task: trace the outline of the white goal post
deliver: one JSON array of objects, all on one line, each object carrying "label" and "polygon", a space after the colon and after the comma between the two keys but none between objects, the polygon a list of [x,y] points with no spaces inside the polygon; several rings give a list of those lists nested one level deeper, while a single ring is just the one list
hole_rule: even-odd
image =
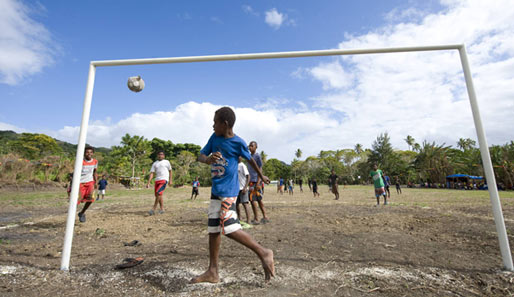
[{"label": "white goal post", "polygon": [[80,173],[82,169],[83,159],[95,78],[96,67],[154,64],[181,63],[221,61],[305,57],[349,55],[374,54],[408,52],[454,50],[459,51],[463,71],[477,135],[484,169],[488,185],[488,189],[502,257],[504,268],[510,271],[514,271],[513,263],[496,182],[485,133],[482,123],[471,74],[465,46],[461,44],[447,45],[366,49],[344,49],[300,51],[219,55],[139,59],[91,61],[90,64],[77,149],[69,207],[61,261],[61,270],[69,270],[71,251],[80,181]]}]

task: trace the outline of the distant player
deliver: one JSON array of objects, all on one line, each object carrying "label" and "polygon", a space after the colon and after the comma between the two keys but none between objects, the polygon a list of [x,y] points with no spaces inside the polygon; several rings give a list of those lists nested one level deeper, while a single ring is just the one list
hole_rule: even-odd
[{"label": "distant player", "polygon": [[303,193],[303,189],[302,184],[303,184],[303,180],[304,179],[300,178],[298,179],[298,183],[300,191],[301,192]]},{"label": "distant player", "polygon": [[318,192],[318,186],[317,182],[315,178],[312,178],[311,181],[313,196],[316,197],[320,197],[320,194]]},{"label": "distant player", "polygon": [[332,169],[331,174],[329,177],[330,185],[331,183],[332,192],[335,196],[335,200],[339,200],[338,183],[338,181],[339,177],[335,174],[335,170],[333,170]]},{"label": "distant player", "polygon": [[391,183],[389,176],[388,176],[384,173],[383,172],[383,177],[385,190],[388,197],[389,198],[391,197],[390,192],[390,181]]},{"label": "distant player", "polygon": [[[200,178],[196,177],[192,184],[192,191],[191,198],[189,199],[193,200],[196,199],[199,194],[199,188],[200,184],[199,179]],[[193,197],[194,195],[194,199]]]},{"label": "distant player", "polygon": [[95,158],[93,160],[94,148],[89,146],[85,148],[83,163],[80,180],[80,200],[78,200],[78,204],[84,202],[85,204],[82,210],[78,213],[79,221],[82,223],[86,222],[86,216],[85,212],[89,207],[95,200],[93,193],[97,187],[96,182],[98,179],[97,172],[98,162]]},{"label": "distant player", "polygon": [[294,194],[293,189],[294,191],[294,183],[293,179],[289,179],[289,195],[293,195]]},{"label": "distant player", "polygon": [[72,172],[68,174],[68,181],[69,183],[67,187],[67,192],[68,200],[70,199],[70,195],[72,186],[73,174],[73,172]]},{"label": "distant player", "polygon": [[395,181],[396,191],[397,189],[397,194],[402,194],[402,192],[399,179],[400,178],[396,177]]},{"label": "distant player", "polygon": [[377,206],[380,205],[380,196],[383,195],[384,197],[384,205],[387,205],[387,196],[384,187],[384,182],[382,178],[383,174],[382,170],[378,169],[378,168],[377,164],[374,164],[373,169],[370,173],[370,177],[372,178],[374,185],[375,190],[375,194],[377,201]]},{"label": "distant player", "polygon": [[97,202],[100,198],[100,195],[102,195],[102,200],[105,198],[106,188],[108,184],[107,180],[105,175],[102,175],[102,179],[98,182],[98,187]]},{"label": "distant player", "polygon": [[160,207],[159,214],[164,214],[163,199],[163,193],[167,185],[172,183],[172,168],[170,162],[167,160],[165,160],[165,155],[163,151],[159,151],[157,154],[157,159],[152,165],[148,182],[146,186],[148,189],[155,173],[155,182],[154,189],[155,199],[153,207],[149,212],[149,215],[154,215],[158,204]]},{"label": "distant player", "polygon": [[[254,220],[251,220],[252,224],[259,224],[257,206],[259,207],[262,213],[263,217],[260,223],[265,224],[271,222],[266,215],[264,204],[262,200],[263,196],[261,183],[261,179],[257,171],[253,167],[249,167],[250,179],[249,188],[250,192],[249,197],[254,215]],[[262,171],[262,160],[260,154],[256,153],[257,147],[256,141],[251,141],[248,147],[252,158],[257,165],[260,171]]]}]

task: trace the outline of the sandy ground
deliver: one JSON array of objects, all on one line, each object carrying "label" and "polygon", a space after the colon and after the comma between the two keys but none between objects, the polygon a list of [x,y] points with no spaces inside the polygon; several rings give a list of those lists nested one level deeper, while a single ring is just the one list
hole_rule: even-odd
[{"label": "sandy ground", "polygon": [[[249,250],[227,238],[223,238],[220,256],[221,283],[215,284],[188,284],[192,277],[203,272],[208,264],[208,236],[206,230],[206,212],[210,190],[203,187],[197,200],[189,201],[190,189],[167,189],[166,194],[166,214],[151,216],[147,213],[153,201],[151,190],[110,190],[106,199],[95,203],[88,211],[86,224],[76,221],[70,271],[59,271],[66,218],[67,204],[62,192],[22,194],[0,192],[0,296],[300,296],[508,296],[514,294],[514,273],[504,271],[487,192],[404,189],[402,196],[392,192],[391,205],[375,207],[372,187],[351,186],[341,190],[341,200],[336,202],[326,186],[321,188],[321,198],[313,198],[308,189],[301,193],[278,195],[274,186],[267,186],[265,194],[265,203],[272,222],[245,230],[264,246],[274,250],[277,276],[269,283],[263,283],[264,276],[258,258]],[[501,197],[511,247],[513,243],[514,217],[514,193],[504,192]],[[113,269],[127,257],[144,257],[143,264],[124,270]],[[129,247],[122,243],[139,239],[141,246]]]}]

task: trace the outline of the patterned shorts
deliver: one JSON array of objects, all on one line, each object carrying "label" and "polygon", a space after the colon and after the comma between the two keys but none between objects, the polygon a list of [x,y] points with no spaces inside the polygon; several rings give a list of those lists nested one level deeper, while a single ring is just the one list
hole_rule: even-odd
[{"label": "patterned shorts", "polygon": [[236,231],[242,229],[237,215],[236,208],[236,201],[237,197],[219,197],[211,194],[211,198],[209,207],[208,212],[208,233],[217,233],[222,232],[225,236]]}]

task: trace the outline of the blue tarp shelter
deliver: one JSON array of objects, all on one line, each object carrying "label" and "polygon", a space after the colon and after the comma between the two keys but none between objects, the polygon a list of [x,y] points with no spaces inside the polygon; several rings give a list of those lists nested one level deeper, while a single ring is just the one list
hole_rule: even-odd
[{"label": "blue tarp shelter", "polygon": [[485,178],[481,176],[475,176],[463,174],[454,174],[446,177],[447,179],[450,178],[466,178],[476,180],[482,180]]}]

